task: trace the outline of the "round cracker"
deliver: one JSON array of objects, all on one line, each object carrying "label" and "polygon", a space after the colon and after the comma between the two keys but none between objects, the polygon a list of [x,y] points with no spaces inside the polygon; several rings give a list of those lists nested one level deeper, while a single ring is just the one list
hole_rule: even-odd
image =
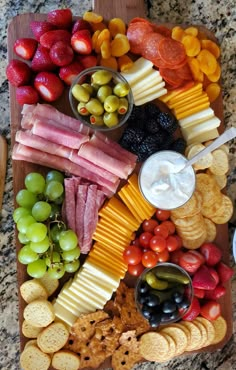
[{"label": "round cracker", "polygon": [[214,320],[212,321],[213,327],[214,325],[215,332],[215,336],[211,344],[217,344],[223,340],[227,332],[227,323],[225,319],[221,316]]},{"label": "round cracker", "polygon": [[181,328],[185,333],[187,338],[187,344],[188,342],[187,346],[188,348],[188,345],[191,340],[191,334],[189,328],[187,328],[187,326],[182,325],[182,322],[178,322],[180,323],[175,323],[171,324],[172,326]]},{"label": "round cracker", "polygon": [[204,347],[208,346],[208,345],[212,344],[213,341],[215,337],[215,329],[213,324],[212,323],[212,322],[201,316],[198,316],[194,321],[195,323],[195,321],[199,322],[204,325],[205,328],[207,332],[207,340],[204,345]]},{"label": "round cracker", "polygon": [[195,319],[193,322],[200,330],[201,334],[201,341],[198,348],[195,349],[199,349],[203,347],[204,347],[208,339],[207,329],[205,327],[202,323],[201,321]]},{"label": "round cracker", "polygon": [[223,175],[227,173],[229,169],[229,165],[228,156],[224,150],[220,149],[217,149],[212,152],[213,159],[212,164],[209,168],[212,173],[216,175]]},{"label": "round cracker", "polygon": [[190,333],[191,339],[188,343],[187,347],[186,347],[185,351],[192,351],[198,348],[200,343],[201,343],[201,332],[198,326],[196,326],[193,322],[189,321],[181,321],[181,325],[185,326],[189,331]]},{"label": "round cracker", "polygon": [[149,361],[158,361],[162,360],[167,357],[169,349],[169,343],[166,337],[164,336],[159,332],[150,332],[143,334],[140,339],[140,353],[143,358]]},{"label": "round cracker", "polygon": [[182,206],[175,209],[171,211],[171,215],[176,218],[180,218],[190,216],[192,216],[199,212],[200,208],[200,204],[198,207],[198,200],[194,193],[191,198]]},{"label": "round cracker", "polygon": [[170,360],[176,355],[176,351],[177,345],[175,341],[169,334],[166,333],[162,335],[164,335],[164,336],[167,340],[169,344],[169,350],[167,355],[165,359],[161,360],[158,361],[161,362],[165,362]]},{"label": "round cracker", "polygon": [[198,236],[198,237],[194,239],[188,238],[182,238],[182,244],[185,248],[190,249],[196,249],[198,248],[205,242],[207,234],[206,229],[203,229],[202,232],[202,234]]},{"label": "round cracker", "polygon": [[206,228],[207,234],[206,238],[206,242],[212,242],[214,241],[216,237],[217,231],[215,223],[211,220],[207,218],[204,218],[204,220]]},{"label": "round cracker", "polygon": [[222,205],[217,211],[213,217],[211,217],[211,219],[214,223],[219,224],[224,224],[228,222],[231,218],[233,214],[233,205],[231,199],[226,195],[222,195],[223,200]]},{"label": "round cracker", "polygon": [[164,328],[159,332],[164,335],[167,334],[171,336],[175,342],[176,344],[176,353],[174,354],[178,355],[182,354],[187,346],[188,342],[187,337],[183,329],[182,328],[170,325],[170,326]]}]

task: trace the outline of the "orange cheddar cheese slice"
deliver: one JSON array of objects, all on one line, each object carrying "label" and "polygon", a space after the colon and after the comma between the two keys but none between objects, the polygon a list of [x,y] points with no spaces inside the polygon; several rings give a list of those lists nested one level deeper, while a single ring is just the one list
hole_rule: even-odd
[{"label": "orange cheddar cheese slice", "polygon": [[141,201],[145,206],[150,213],[153,214],[155,212],[155,208],[147,201],[146,200],[143,196],[139,189],[138,180],[137,174],[134,173],[128,180],[128,182],[130,185],[132,190],[136,192],[137,196],[140,197]]},{"label": "orange cheddar cheese slice", "polygon": [[[100,249],[101,247],[103,251],[104,250],[105,250],[109,251],[114,254],[118,257],[122,256],[124,251],[124,248],[120,249],[115,248],[112,244],[108,242],[103,240],[104,241],[99,241],[101,240],[95,242],[97,243],[94,244],[98,244]],[[128,243],[127,245],[129,245]]]},{"label": "orange cheddar cheese slice", "polygon": [[201,90],[197,90],[197,91],[193,93],[193,94],[186,97],[182,99],[180,99],[173,103],[168,104],[168,107],[171,109],[178,108],[178,107],[187,103],[190,102],[196,98],[200,98],[198,97],[202,96],[203,92]]},{"label": "orange cheddar cheese slice", "polygon": [[188,109],[190,109],[201,104],[209,101],[207,94],[201,95],[201,96],[189,102],[185,103],[184,104],[179,106],[173,110],[175,114],[181,113],[182,112]]},{"label": "orange cheddar cheese slice", "polygon": [[134,200],[138,203],[139,207],[142,211],[144,219],[150,219],[154,212],[153,210],[150,211],[146,206],[146,202],[142,196],[137,193],[133,187],[134,186],[128,185],[130,186],[127,186],[126,190],[128,194],[133,197]]},{"label": "orange cheddar cheese slice", "polygon": [[131,225],[131,224],[120,215],[116,214],[117,213],[113,210],[109,209],[103,209],[99,212],[99,216],[101,217],[109,222],[111,221],[113,224],[117,224],[122,226],[126,228],[131,232],[133,232],[137,230],[138,226]]},{"label": "orange cheddar cheese slice", "polygon": [[89,255],[88,259],[90,263],[101,268],[105,271],[112,273],[115,276],[121,279],[122,278],[124,278],[126,271],[123,272],[122,270],[118,269],[114,266],[112,266],[111,260],[110,262],[99,260],[101,259],[94,257],[96,256],[91,256]]},{"label": "orange cheddar cheese slice", "polygon": [[94,248],[92,254],[92,256],[94,256],[102,260],[104,260],[103,259],[107,261],[111,264],[112,262],[112,267],[114,266],[118,267],[121,271],[125,271],[127,270],[127,266],[124,261],[122,256],[119,258],[118,259],[115,255],[111,255],[111,253],[105,250],[103,250],[99,248]]},{"label": "orange cheddar cheese slice", "polygon": [[[123,193],[128,200],[129,200],[132,205],[132,206],[137,212],[143,220],[146,218],[146,213],[142,208],[140,204],[140,197],[138,197],[131,192],[130,191],[131,186],[128,184],[125,186],[124,186],[118,194],[120,195],[121,192],[121,194]],[[133,213],[132,210],[131,212]]]},{"label": "orange cheddar cheese slice", "polygon": [[104,209],[105,209],[110,212],[108,213],[114,214],[118,217],[119,215],[119,219],[124,219],[134,227],[134,231],[138,228],[139,224],[137,221],[125,205],[121,201],[114,197],[112,197],[109,201],[103,208]]},{"label": "orange cheddar cheese slice", "polygon": [[99,225],[106,227],[109,229],[111,228],[113,230],[117,230],[117,232],[121,235],[126,236],[126,237],[131,239],[132,240],[134,238],[135,234],[119,223],[114,221],[115,220],[109,220],[109,222],[106,218],[102,217],[99,220]]},{"label": "orange cheddar cheese slice", "polygon": [[181,119],[186,118],[188,116],[198,112],[204,109],[209,108],[210,104],[209,100],[208,102],[203,103],[196,106],[195,107],[186,109],[186,110],[175,115],[178,120]]},{"label": "orange cheddar cheese slice", "polygon": [[116,240],[116,239],[105,232],[101,232],[101,231],[98,233],[95,231],[93,238],[94,240],[99,241],[106,241],[106,242],[111,244],[113,247],[119,249],[117,250],[121,250],[124,249],[127,244],[127,242],[121,242]]},{"label": "orange cheddar cheese slice", "polygon": [[118,192],[118,194],[122,200],[126,205],[139,223],[139,224],[141,223],[143,219],[141,215],[139,213],[136,206],[136,209],[135,207],[135,203],[133,199],[128,196],[126,192],[122,189],[122,190]]},{"label": "orange cheddar cheese slice", "polygon": [[199,90],[201,91],[203,90],[203,86],[202,83],[199,82],[194,85],[194,86],[187,90],[175,95],[175,96],[171,98],[171,103],[173,103],[181,99],[183,99],[188,96],[193,94],[195,92]]},{"label": "orange cheddar cheese slice", "polygon": [[115,228],[102,225],[99,221],[96,228],[96,233],[103,232],[104,232],[113,236],[119,241],[123,242],[130,243],[131,239],[131,238],[126,236],[119,233],[119,232],[120,231]]}]

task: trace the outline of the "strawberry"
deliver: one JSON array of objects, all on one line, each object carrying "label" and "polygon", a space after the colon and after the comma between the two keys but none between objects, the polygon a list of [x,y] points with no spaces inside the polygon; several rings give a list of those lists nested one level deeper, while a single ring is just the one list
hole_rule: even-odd
[{"label": "strawberry", "polygon": [[21,105],[28,104],[34,104],[38,103],[39,99],[39,97],[38,93],[34,88],[33,86],[27,85],[28,86],[23,86],[17,87],[16,92],[16,98],[17,102]]},{"label": "strawberry", "polygon": [[53,46],[52,45],[59,41],[63,41],[68,44],[70,44],[71,36],[70,32],[69,32],[66,30],[59,29],[57,30],[52,30],[45,33],[40,37],[40,44],[44,47],[48,49],[49,49]]},{"label": "strawberry", "polygon": [[220,278],[219,280],[219,276],[215,269],[212,267],[208,267],[208,270],[211,275],[214,279],[216,283],[216,285],[218,285]]},{"label": "strawberry", "polygon": [[226,288],[222,285],[218,284],[214,290],[205,291],[205,298],[211,300],[216,300],[225,295],[226,291]]},{"label": "strawberry", "polygon": [[78,31],[85,29],[90,30],[88,31],[92,32],[92,29],[90,23],[86,21],[81,18],[79,18],[73,25],[72,30],[72,34],[73,34]]},{"label": "strawberry", "polygon": [[75,77],[84,69],[79,62],[75,61],[76,62],[73,62],[67,66],[63,67],[60,68],[59,75],[62,80],[68,85],[71,85]]},{"label": "strawberry", "polygon": [[177,250],[176,250],[170,253],[170,262],[174,263],[178,265],[179,265],[179,261],[180,257],[185,253],[180,249],[179,249]]},{"label": "strawberry", "polygon": [[215,280],[210,273],[208,267],[204,265],[197,270],[193,277],[192,283],[194,288],[209,290],[211,290],[215,288],[216,287],[216,283]]},{"label": "strawberry", "polygon": [[193,255],[197,256],[201,262],[201,265],[205,264],[205,257],[201,254],[199,250],[189,250],[189,252]]},{"label": "strawberry", "polygon": [[205,258],[207,266],[213,266],[215,265],[221,260],[222,256],[222,252],[216,244],[212,243],[205,243],[200,247],[200,251]]},{"label": "strawberry", "polygon": [[77,59],[81,64],[84,68],[85,69],[89,68],[94,67],[96,66],[98,61],[97,60],[97,56],[93,55],[79,55],[78,54]]},{"label": "strawberry", "polygon": [[203,289],[194,288],[194,296],[201,299],[204,298],[205,294],[205,292],[208,292]]},{"label": "strawberry", "polygon": [[28,84],[30,80],[32,72],[29,66],[24,62],[14,59],[12,59],[9,63],[6,68],[6,74],[7,78],[12,85],[17,87],[20,86]]},{"label": "strawberry", "polygon": [[30,60],[32,59],[37,48],[38,43],[37,42],[35,39],[29,38],[21,38],[17,40],[16,40],[13,47],[15,53],[20,57],[26,60]]},{"label": "strawberry", "polygon": [[197,253],[195,254],[191,253],[191,251],[189,251],[185,253],[179,258],[179,265],[184,269],[191,274],[193,274],[198,270],[202,263],[202,260]]},{"label": "strawberry", "polygon": [[87,55],[91,54],[92,50],[92,41],[90,33],[86,28],[85,30],[81,30],[74,33],[71,38],[71,43],[72,47],[76,52],[80,54]]},{"label": "strawberry", "polygon": [[68,8],[64,8],[66,9],[59,9],[50,11],[47,15],[47,21],[52,24],[58,28],[70,28],[72,24],[72,13],[70,9]]},{"label": "strawberry", "polygon": [[47,32],[55,29],[55,27],[51,24],[45,21],[31,21],[30,23],[30,27],[33,34],[37,41],[39,42],[40,38],[43,34]]},{"label": "strawberry", "polygon": [[74,53],[72,48],[68,44],[63,41],[59,41],[52,45],[52,46],[49,53],[51,59],[54,64],[61,67],[64,66],[65,66],[71,63],[74,57]]},{"label": "strawberry", "polygon": [[223,283],[228,282],[226,281],[230,280],[234,273],[234,270],[225,264],[226,263],[220,262],[217,266],[217,268],[216,269],[219,276],[220,282]]},{"label": "strawberry", "polygon": [[37,72],[46,71],[53,71],[56,67],[56,66],[52,61],[50,57],[49,50],[44,47],[40,45],[39,45],[35,53],[34,57],[32,61],[31,67],[33,71]]},{"label": "strawberry", "polygon": [[62,94],[64,90],[64,86],[61,80],[54,73],[48,72],[40,72],[40,73],[36,75],[34,82],[34,86],[36,90],[37,90],[39,94],[45,101],[50,102],[57,100]]},{"label": "strawberry", "polygon": [[210,300],[201,307],[201,309],[200,314],[205,318],[210,321],[215,320],[221,315],[221,308],[219,303],[214,300]]},{"label": "strawberry", "polygon": [[182,319],[186,321],[193,321],[200,313],[200,305],[199,301],[197,297],[193,297],[192,303],[191,304],[187,312],[183,317]]}]

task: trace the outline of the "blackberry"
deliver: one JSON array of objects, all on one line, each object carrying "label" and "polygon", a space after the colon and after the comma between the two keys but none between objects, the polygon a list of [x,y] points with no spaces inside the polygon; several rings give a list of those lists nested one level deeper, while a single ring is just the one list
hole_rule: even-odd
[{"label": "blackberry", "polygon": [[160,145],[158,141],[156,139],[154,135],[150,135],[145,138],[139,146],[138,159],[140,161],[142,161],[146,159],[152,154],[160,150]]},{"label": "blackberry", "polygon": [[145,119],[145,115],[144,110],[142,106],[134,106],[130,116],[127,122],[129,127],[133,127],[137,128],[144,129],[146,121]]},{"label": "blackberry", "polygon": [[146,129],[150,134],[155,134],[159,132],[160,130],[160,126],[158,121],[157,118],[148,118],[147,116]]},{"label": "blackberry", "polygon": [[170,147],[171,150],[178,152],[182,154],[186,153],[185,152],[186,147],[186,143],[184,139],[183,138],[179,138],[175,140]]},{"label": "blackberry", "polygon": [[159,108],[156,104],[152,103],[148,103],[144,106],[145,114],[145,115],[147,119],[152,118],[157,118],[160,113],[161,112]]},{"label": "blackberry", "polygon": [[172,139],[172,135],[170,135],[164,130],[160,128],[158,132],[154,135],[152,136],[155,140],[156,144],[157,142],[159,146],[159,148],[163,148],[167,142],[169,146],[170,139],[172,141],[173,141]]},{"label": "blackberry", "polygon": [[166,130],[168,133],[173,134],[176,130],[178,128],[178,124],[175,118],[176,117],[174,117],[168,113],[164,112],[161,112],[158,117],[158,121],[162,128]]},{"label": "blackberry", "polygon": [[127,127],[124,132],[120,141],[120,145],[123,142],[129,143],[130,145],[135,142],[136,143],[141,143],[145,135],[145,134],[144,130],[137,128],[131,127]]}]

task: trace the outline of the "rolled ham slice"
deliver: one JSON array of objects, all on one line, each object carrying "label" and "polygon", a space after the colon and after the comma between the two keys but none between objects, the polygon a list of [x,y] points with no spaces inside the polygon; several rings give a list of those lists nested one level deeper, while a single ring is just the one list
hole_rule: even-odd
[{"label": "rolled ham slice", "polygon": [[119,181],[115,184],[101,177],[94,173],[83,168],[79,166],[67,159],[35,149],[29,147],[18,143],[13,146],[12,160],[22,160],[44,166],[57,169],[64,172],[78,176],[80,176],[94,183],[101,185],[103,190],[106,195],[110,196],[115,193],[119,184]]},{"label": "rolled ham slice", "polygon": [[60,157],[69,158],[71,155],[72,149],[65,146],[54,143],[48,140],[33,134],[30,130],[22,131],[24,130],[20,130],[16,132],[15,140],[20,143],[32,148],[36,149],[49,153],[60,156]]},{"label": "rolled ham slice", "polygon": [[79,150],[78,153],[79,156],[91,162],[100,167],[102,167],[108,171],[116,175],[121,178],[126,179],[131,172],[133,171],[133,165],[126,163],[123,162],[118,159],[112,157],[105,153],[100,149],[88,142],[82,145]]},{"label": "rolled ham slice", "polygon": [[66,146],[73,149],[79,149],[82,144],[89,141],[89,137],[90,136],[79,133],[75,133],[74,131],[67,129],[66,128],[57,126],[53,124],[50,124],[42,119],[40,121],[39,119],[34,122],[34,124],[32,128],[32,133],[52,142],[55,143]]}]

